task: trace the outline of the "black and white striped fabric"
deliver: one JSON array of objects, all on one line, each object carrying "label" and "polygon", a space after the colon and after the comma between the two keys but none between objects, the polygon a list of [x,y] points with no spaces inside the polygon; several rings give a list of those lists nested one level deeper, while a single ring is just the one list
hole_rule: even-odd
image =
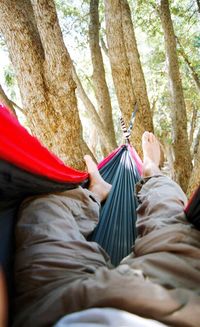
[{"label": "black and white striped fabric", "polygon": [[123,118],[121,117],[120,119],[122,131],[124,135],[124,137],[126,141],[126,143],[129,143],[130,142],[129,138],[130,140],[130,135],[131,135],[130,131],[127,130],[125,123]]},{"label": "black and white striped fabric", "polygon": [[137,102],[134,107],[134,110],[132,114],[128,129],[127,130],[126,125],[122,116],[120,119],[122,131],[123,132],[126,143],[130,143],[130,139],[131,133],[133,126],[136,114],[136,113],[138,109]]}]

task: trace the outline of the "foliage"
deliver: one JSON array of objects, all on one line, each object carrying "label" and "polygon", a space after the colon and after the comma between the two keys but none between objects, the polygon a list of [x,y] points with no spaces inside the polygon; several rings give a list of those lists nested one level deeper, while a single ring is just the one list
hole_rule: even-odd
[{"label": "foliage", "polygon": [[[136,29],[136,35],[143,67],[147,84],[148,92],[151,103],[156,100],[156,107],[154,110],[154,122],[155,130],[161,139],[166,139],[166,134],[168,142],[171,142],[171,133],[170,100],[168,92],[168,85],[163,33],[158,13],[159,9],[159,1],[149,0],[151,1],[135,0],[130,2],[134,22]],[[184,49],[188,56],[192,65],[200,78],[199,61],[199,52],[200,38],[198,26],[199,24],[199,19],[195,1],[185,0],[181,1],[175,0],[170,2],[172,19],[176,36],[180,39]],[[180,56],[181,75],[182,79],[186,104],[188,111],[188,121],[191,121],[191,102],[199,108],[200,102],[200,96],[194,84],[194,81],[186,63]]]},{"label": "foliage", "polygon": [[[140,55],[147,85],[148,93],[154,116],[154,123],[156,132],[161,138],[171,142],[170,97],[168,93],[168,83],[165,54],[163,33],[158,13],[160,0],[130,0],[129,3],[131,8]],[[92,69],[88,39],[89,15],[89,10],[90,0],[55,0],[58,15],[65,42],[72,58],[79,76],[87,94],[95,105],[95,101],[91,79]],[[200,49],[199,16],[195,0],[174,0],[169,3],[175,32],[181,43],[193,67],[200,78],[200,62],[199,64]],[[199,109],[200,106],[200,97],[199,92],[196,87],[190,71],[186,63],[181,56],[179,56],[184,92],[188,115],[188,125],[189,127],[192,115],[192,104]],[[104,61],[107,79],[113,106],[113,114],[118,140],[122,137],[119,131],[119,111],[111,75],[109,61],[104,53]],[[6,65],[4,68],[4,79],[10,95],[14,101],[16,85],[15,77],[12,67]],[[104,6],[103,0],[100,0],[99,6],[100,28],[100,37],[106,40],[105,29]],[[4,40],[0,37],[0,49],[6,49]],[[83,117],[87,117],[86,109],[80,106]],[[90,124],[88,120],[85,124]]]},{"label": "foliage", "polygon": [[7,91],[8,96],[14,101],[16,101],[17,94],[16,96],[17,89],[17,86],[15,73],[13,68],[11,64],[4,66],[4,75],[5,83]]},{"label": "foliage", "polygon": [[1,34],[0,35],[0,48],[2,49],[6,47],[5,42]]}]

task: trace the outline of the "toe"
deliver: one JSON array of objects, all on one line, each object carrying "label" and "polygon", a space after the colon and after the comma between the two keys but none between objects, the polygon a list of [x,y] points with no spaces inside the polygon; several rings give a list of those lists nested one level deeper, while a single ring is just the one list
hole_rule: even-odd
[{"label": "toe", "polygon": [[154,143],[155,139],[155,137],[153,133],[149,133],[149,141],[150,143]]},{"label": "toe", "polygon": [[148,142],[149,140],[149,134],[151,134],[147,131],[145,131],[142,136],[142,141],[144,142]]}]

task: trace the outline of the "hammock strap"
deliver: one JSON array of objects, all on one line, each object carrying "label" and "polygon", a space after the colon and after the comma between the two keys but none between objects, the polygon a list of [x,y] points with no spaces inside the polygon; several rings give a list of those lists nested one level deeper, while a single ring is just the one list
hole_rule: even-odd
[{"label": "hammock strap", "polygon": [[130,144],[130,138],[134,122],[136,114],[136,113],[138,109],[137,103],[135,103],[133,112],[131,118],[128,129],[126,127],[123,117],[120,118],[121,125],[122,131],[124,135],[125,139],[125,143],[128,144]]}]

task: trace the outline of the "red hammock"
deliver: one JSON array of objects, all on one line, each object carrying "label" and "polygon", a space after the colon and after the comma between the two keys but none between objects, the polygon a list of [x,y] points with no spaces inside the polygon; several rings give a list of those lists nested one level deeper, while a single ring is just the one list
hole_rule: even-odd
[{"label": "red hammock", "polygon": [[[0,103],[0,133],[1,137],[0,146],[0,158],[9,162],[10,162],[20,168],[32,173],[44,176],[53,180],[61,182],[68,182],[79,183],[88,178],[88,173],[79,171],[66,165],[57,157],[41,144],[35,137],[31,136],[25,128],[21,126],[13,114],[2,105]],[[134,149],[130,146],[130,150],[139,172],[141,175],[142,168],[142,164],[141,160]],[[118,152],[119,148],[117,148],[106,158],[98,165],[99,169],[105,165]]]}]

